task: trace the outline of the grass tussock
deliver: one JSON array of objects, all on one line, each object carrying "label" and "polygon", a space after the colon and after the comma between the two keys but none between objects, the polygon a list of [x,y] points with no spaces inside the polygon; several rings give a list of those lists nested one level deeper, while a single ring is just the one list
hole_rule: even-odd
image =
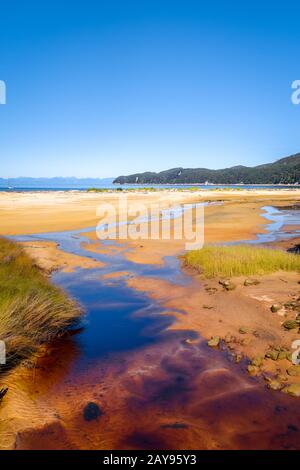
[{"label": "grass tussock", "polygon": [[78,320],[81,314],[81,310],[73,300],[67,297],[62,290],[52,285],[32,260],[19,245],[6,239],[0,237],[0,340],[5,341],[7,356],[7,360],[9,364],[16,360],[27,356],[36,350],[38,346],[61,335]]},{"label": "grass tussock", "polygon": [[186,264],[196,269],[207,277],[225,277],[259,275],[268,274],[279,271],[300,271],[300,256],[295,255],[278,250],[242,245],[234,246],[204,246],[202,249],[188,252],[185,257]]}]

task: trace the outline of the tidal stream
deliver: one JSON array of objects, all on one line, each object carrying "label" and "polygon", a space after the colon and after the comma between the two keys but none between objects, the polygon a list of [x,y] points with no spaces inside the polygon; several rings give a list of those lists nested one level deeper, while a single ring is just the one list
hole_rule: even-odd
[{"label": "tidal stream", "polygon": [[[86,313],[80,329],[73,332],[68,339],[62,339],[54,343],[49,356],[41,359],[35,373],[34,383],[28,383],[28,391],[33,394],[41,415],[41,423],[20,435],[17,444],[20,449],[58,448],[93,449],[145,449],[266,448],[300,448],[299,402],[294,398],[266,390],[265,385],[245,374],[245,364],[234,364],[226,355],[211,349],[194,331],[167,329],[175,321],[172,315],[146,295],[127,286],[126,277],[104,278],[105,274],[124,272],[128,275],[164,279],[176,284],[188,284],[192,280],[180,269],[180,261],[175,257],[166,257],[163,265],[137,264],[129,261],[121,254],[101,254],[85,250],[84,244],[91,241],[84,235],[91,229],[14,237],[17,241],[55,241],[63,251],[103,261],[106,266],[95,269],[79,269],[68,273],[60,271],[52,274],[52,281],[66,291],[82,305]],[[270,223],[265,234],[259,234],[252,243],[264,243],[295,236],[300,231],[284,232],[283,225],[300,225],[300,211],[265,207],[265,217]],[[84,409],[90,401],[97,404],[101,414],[94,420],[87,420]],[[186,341],[199,338],[195,344]]]}]

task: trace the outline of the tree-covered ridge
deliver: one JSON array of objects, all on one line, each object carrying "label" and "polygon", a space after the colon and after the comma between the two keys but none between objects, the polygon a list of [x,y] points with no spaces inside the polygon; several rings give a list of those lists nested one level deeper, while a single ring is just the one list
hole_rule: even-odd
[{"label": "tree-covered ridge", "polygon": [[300,183],[300,152],[298,154],[281,159],[273,163],[261,165],[254,167],[238,166],[217,170],[212,170],[204,168],[191,169],[175,168],[157,173],[151,172],[139,173],[127,176],[120,176],[114,180],[114,183],[127,184],[186,184],[203,183],[208,182],[214,184],[291,184]]}]

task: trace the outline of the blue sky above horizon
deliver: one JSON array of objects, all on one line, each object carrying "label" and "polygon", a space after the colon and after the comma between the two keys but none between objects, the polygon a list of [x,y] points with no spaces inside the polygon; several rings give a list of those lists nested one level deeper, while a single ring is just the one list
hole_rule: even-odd
[{"label": "blue sky above horizon", "polygon": [[7,104],[0,107],[0,177],[45,176],[109,177],[143,171],[159,171],[177,166],[220,168],[241,164],[252,166],[269,162],[300,151],[300,107],[291,103],[291,83],[300,77],[298,54],[300,36],[299,19],[300,7],[283,2],[183,1],[64,1],[12,1],[0,6],[0,79],[7,83]]}]

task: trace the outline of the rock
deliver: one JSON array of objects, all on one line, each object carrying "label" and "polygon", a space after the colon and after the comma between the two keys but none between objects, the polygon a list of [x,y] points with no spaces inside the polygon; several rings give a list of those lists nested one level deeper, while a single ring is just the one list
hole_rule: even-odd
[{"label": "rock", "polygon": [[226,287],[225,285],[225,289],[228,291],[231,291],[235,289],[236,287],[236,285],[235,284],[231,282],[232,283],[229,283]]},{"label": "rock", "polygon": [[220,338],[219,336],[215,336],[213,337],[207,342],[208,346],[213,347],[218,347],[220,342]]},{"label": "rock", "polygon": [[97,404],[93,402],[89,402],[85,407],[83,411],[83,415],[85,420],[88,421],[96,420],[99,416],[100,417],[103,413],[100,408]]},{"label": "rock", "polygon": [[236,354],[235,359],[235,363],[238,363],[236,364],[240,363],[243,357],[243,355],[241,354]]},{"label": "rock", "polygon": [[259,373],[259,368],[253,365],[248,365],[247,369],[249,374],[253,376],[256,375],[257,375],[258,371]]},{"label": "rock", "polygon": [[282,360],[286,359],[289,354],[289,352],[287,351],[281,350],[278,355],[278,360]]},{"label": "rock", "polygon": [[292,396],[296,397],[300,397],[300,384],[291,384],[282,390],[286,393]]},{"label": "rock", "polygon": [[263,357],[259,356],[255,357],[252,361],[252,365],[257,367],[261,367],[263,363]]},{"label": "rock", "polygon": [[300,376],[300,365],[294,365],[287,369],[287,371],[288,375],[293,376]]},{"label": "rock", "polygon": [[244,338],[241,340],[241,344],[245,346],[247,346],[251,344],[251,338],[247,337],[248,338]]},{"label": "rock", "polygon": [[204,304],[203,307],[205,309],[213,309],[213,306],[208,305]]},{"label": "rock", "polygon": [[193,339],[187,338],[189,339],[185,339],[184,342],[187,344],[194,344],[196,340],[194,339]]},{"label": "rock", "polygon": [[300,308],[300,303],[298,301],[294,300],[290,301],[284,304],[284,307],[287,309],[291,310],[295,310],[299,308]]},{"label": "rock", "polygon": [[266,358],[269,358],[275,361],[279,360],[278,359],[279,353],[280,352],[275,349],[274,349],[267,351],[267,353],[265,355]]},{"label": "rock", "polygon": [[249,286],[258,285],[260,282],[256,279],[249,279],[249,278],[244,281],[244,286]]},{"label": "rock", "polygon": [[271,311],[274,313],[278,312],[282,307],[282,305],[277,303],[278,304],[273,304],[271,307]]},{"label": "rock", "polygon": [[252,332],[248,329],[250,328],[244,327],[240,327],[239,329],[239,333],[242,334],[246,334]]},{"label": "rock", "polygon": [[237,338],[229,333],[227,333],[224,339],[224,341],[227,343],[231,343],[229,342],[235,343],[237,342]]},{"label": "rock", "polygon": [[267,387],[273,390],[280,390],[285,386],[278,381],[276,380],[272,380],[268,383]]},{"label": "rock", "polygon": [[225,290],[230,291],[235,289],[236,287],[236,286],[232,281],[228,280],[221,280],[220,279],[219,284],[222,285]]},{"label": "rock", "polygon": [[283,327],[288,330],[294,329],[299,327],[298,321],[296,320],[287,320],[283,323]]},{"label": "rock", "polygon": [[288,380],[288,379],[285,375],[281,374],[280,373],[277,377],[277,380],[282,383],[283,382],[287,382]]}]

